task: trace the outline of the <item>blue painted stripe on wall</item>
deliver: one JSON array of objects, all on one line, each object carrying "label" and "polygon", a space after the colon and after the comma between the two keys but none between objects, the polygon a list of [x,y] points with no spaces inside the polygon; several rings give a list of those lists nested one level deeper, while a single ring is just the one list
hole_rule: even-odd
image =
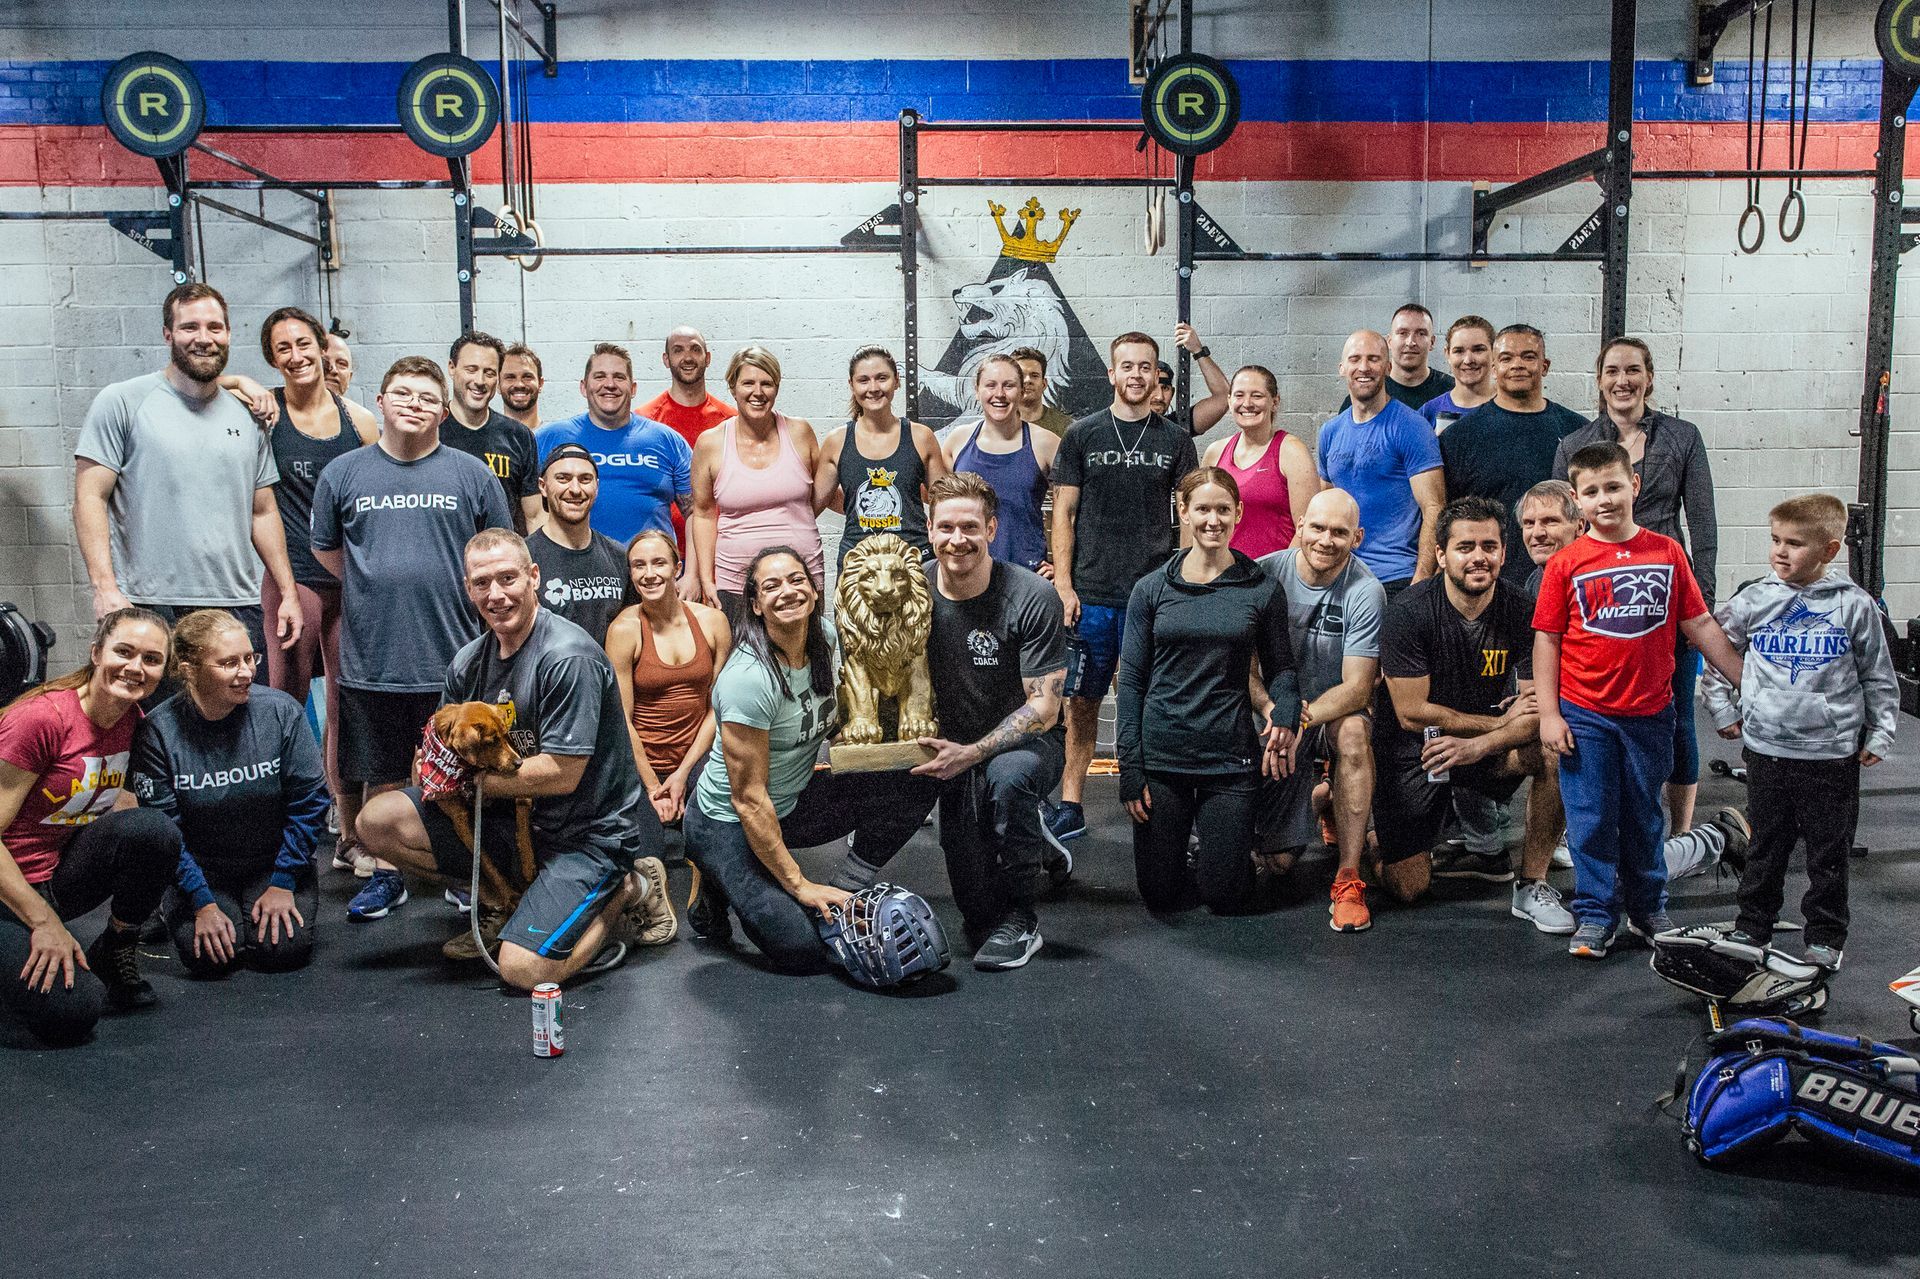
[{"label": "blue painted stripe on wall", "polygon": [[[563,63],[558,78],[528,77],[534,120],[558,123],[635,122],[707,123],[892,121],[905,106],[944,120],[1123,119],[1138,115],[1138,96],[1118,59],[972,61],[584,61]],[[1605,119],[1606,63],[1597,61],[1432,63],[1353,60],[1234,62],[1246,120],[1284,122],[1569,123]],[[211,61],[194,64],[209,99],[210,123],[391,123],[402,63]],[[100,123],[97,96],[108,62],[0,62],[0,125],[94,125]],[[1638,63],[1635,118],[1650,121],[1735,121],[1744,119],[1748,65],[1720,62],[1713,86],[1692,88],[1683,63],[1663,60]],[[1816,62],[1810,118],[1829,123],[1877,119],[1881,64],[1864,59]],[[1773,107],[1784,118],[1788,79],[1778,66],[1769,81]]]}]

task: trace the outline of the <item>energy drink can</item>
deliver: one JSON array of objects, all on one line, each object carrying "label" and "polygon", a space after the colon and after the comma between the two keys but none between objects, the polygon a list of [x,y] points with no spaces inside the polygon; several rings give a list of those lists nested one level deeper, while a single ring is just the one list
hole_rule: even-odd
[{"label": "energy drink can", "polygon": [[564,1036],[561,1011],[562,999],[560,987],[555,983],[542,983],[535,987],[531,996],[534,1054],[544,1058],[558,1057],[564,1054]]},{"label": "energy drink can", "polygon": [[[1444,769],[1439,771],[1429,771],[1426,776],[1430,783],[1438,784],[1450,782],[1450,769]],[[1438,726],[1430,725],[1423,728],[1423,742],[1430,742],[1443,734]]]}]

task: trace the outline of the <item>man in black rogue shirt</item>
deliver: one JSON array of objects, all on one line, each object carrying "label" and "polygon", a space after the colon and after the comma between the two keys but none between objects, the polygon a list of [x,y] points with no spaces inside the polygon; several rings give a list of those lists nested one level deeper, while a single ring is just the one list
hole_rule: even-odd
[{"label": "man in black rogue shirt", "polygon": [[598,493],[598,469],[588,449],[570,443],[550,452],[540,470],[540,490],[549,510],[547,521],[526,539],[541,579],[541,598],[546,607],[580,626],[604,649],[609,626],[623,605],[628,573],[625,550],[611,538],[591,528],[589,518]]},{"label": "man in black rogue shirt", "polygon": [[1039,805],[1061,776],[1066,744],[1058,723],[1067,661],[1060,599],[1045,581],[1022,567],[990,558],[997,511],[996,494],[979,476],[961,471],[936,480],[929,492],[929,530],[938,565],[928,656],[943,739],[921,739],[936,757],[912,771],[942,779],[939,833],[956,902],[978,949],[973,963],[982,971],[1022,967],[1042,943],[1034,903],[1049,881]]},{"label": "man in black rogue shirt", "polygon": [[524,536],[530,529],[538,528],[544,516],[537,480],[538,451],[532,432],[523,424],[491,408],[504,357],[505,345],[501,340],[481,332],[469,332],[456,339],[451,347],[447,366],[451,389],[447,418],[441,429],[441,441],[484,462],[500,482],[516,531]]},{"label": "man in black rogue shirt", "polygon": [[[1376,725],[1377,778],[1373,816],[1388,886],[1407,900],[1424,891],[1431,868],[1430,853],[1455,786],[1504,802],[1528,776],[1536,787],[1557,787],[1557,773],[1541,754],[1532,677],[1532,598],[1500,575],[1505,553],[1503,535],[1506,513],[1498,502],[1464,497],[1445,506],[1438,520],[1438,546],[1422,551],[1438,557],[1439,574],[1408,588],[1388,606],[1380,659],[1397,721]],[[1558,804],[1529,803],[1521,876],[1514,886],[1512,912],[1547,933],[1571,934],[1576,924],[1545,879],[1554,841]],[[1487,879],[1512,874],[1504,853],[1491,856]],[[1422,736],[1429,725],[1441,731],[1429,741]]]},{"label": "man in black rogue shirt", "polygon": [[1162,565],[1174,548],[1172,493],[1180,479],[1199,464],[1191,434],[1150,409],[1157,373],[1158,344],[1145,333],[1128,332],[1111,343],[1109,376],[1115,392],[1110,407],[1074,423],[1062,440],[1052,468],[1055,584],[1069,632],[1066,696],[1066,757],[1060,804],[1047,820],[1051,840],[1057,844],[1085,833],[1081,794],[1097,736],[1099,704],[1114,680],[1129,595],[1139,578]]},{"label": "man in black rogue shirt", "polygon": [[[483,934],[497,929],[500,975],[510,985],[525,989],[618,965],[630,945],[672,940],[672,920],[661,863],[662,829],[641,785],[612,668],[604,654],[580,628],[539,605],[538,576],[522,539],[506,530],[487,530],[468,543],[464,557],[466,591],[488,629],[457,653],[447,671],[441,704],[481,700],[500,707],[522,761],[517,773],[487,775],[484,819],[482,901]],[[467,883],[474,855],[443,807],[414,787],[381,795],[363,810],[359,828],[369,850],[411,874]],[[531,799],[530,832],[533,873],[523,864],[512,801]],[[509,919],[490,894],[502,886],[523,891]]]}]

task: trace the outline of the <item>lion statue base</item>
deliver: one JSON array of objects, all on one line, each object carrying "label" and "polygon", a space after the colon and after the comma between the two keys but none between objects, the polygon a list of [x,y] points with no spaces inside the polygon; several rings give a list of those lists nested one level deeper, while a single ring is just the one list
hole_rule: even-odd
[{"label": "lion statue base", "polygon": [[[845,558],[835,591],[836,617],[842,655],[838,686],[842,731],[829,756],[834,771],[875,771],[910,767],[931,757],[915,739],[939,736],[926,654],[932,611],[930,588],[917,550],[894,534],[880,534],[863,539]],[[897,741],[886,742],[881,708],[889,703],[897,710]]]}]

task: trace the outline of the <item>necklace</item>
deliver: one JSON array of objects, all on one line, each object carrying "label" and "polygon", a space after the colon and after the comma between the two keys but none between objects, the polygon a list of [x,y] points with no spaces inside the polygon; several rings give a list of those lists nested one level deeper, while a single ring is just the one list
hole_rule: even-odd
[{"label": "necklace", "polygon": [[1116,443],[1121,449],[1121,465],[1132,465],[1136,459],[1145,460],[1139,448],[1152,421],[1151,416],[1143,420],[1132,447],[1126,445],[1117,421],[1110,416],[1110,422],[1116,438]]}]

